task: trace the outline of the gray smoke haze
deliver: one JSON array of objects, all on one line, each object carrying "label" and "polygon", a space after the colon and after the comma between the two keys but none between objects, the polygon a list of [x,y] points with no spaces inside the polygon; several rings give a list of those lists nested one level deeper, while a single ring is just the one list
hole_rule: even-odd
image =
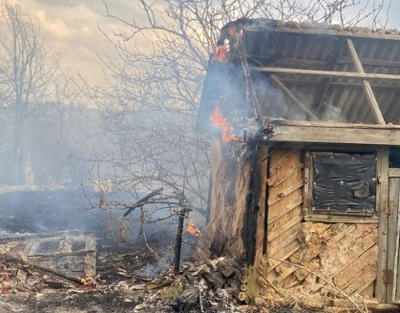
[{"label": "gray smoke haze", "polygon": [[[41,24],[42,35],[48,46],[53,48],[62,58],[62,67],[70,73],[75,75],[79,70],[87,79],[98,83],[103,81],[102,65],[93,52],[114,56],[114,50],[98,30],[98,24],[107,33],[126,31],[129,33],[129,28],[111,19],[105,17],[106,13],[103,2],[98,0],[15,0],[25,10],[36,17]],[[107,3],[111,13],[128,21],[136,20],[142,22],[146,18],[138,7],[139,0],[108,0]],[[389,21],[386,26],[393,29],[399,29],[400,25],[400,1],[391,1],[391,6],[388,11],[388,1],[384,1],[386,5],[383,10]],[[351,15],[358,14],[356,6],[344,17],[351,20]],[[383,25],[387,22],[382,17],[380,20]],[[371,19],[366,19],[363,23],[368,24]],[[365,5],[363,0],[360,5]],[[138,45],[144,44],[137,41]],[[370,1],[370,7],[374,1]],[[310,1],[302,0],[306,3]]]}]

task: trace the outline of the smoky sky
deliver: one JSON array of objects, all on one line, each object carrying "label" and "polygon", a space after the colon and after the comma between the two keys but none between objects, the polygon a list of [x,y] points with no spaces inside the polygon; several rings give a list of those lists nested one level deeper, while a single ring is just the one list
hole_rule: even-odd
[{"label": "smoky sky", "polygon": [[72,7],[82,5],[89,9],[94,13],[100,16],[104,16],[106,13],[106,5],[111,13],[127,19],[130,15],[130,19],[138,17],[139,10],[138,9],[138,0],[104,0],[104,2],[101,0],[36,0],[36,2],[43,4],[47,6],[58,6],[61,10],[63,6],[64,7]]},{"label": "smoky sky", "polygon": [[81,1],[77,0],[37,0],[37,2],[49,5],[58,5],[67,6],[71,6],[79,4]]},{"label": "smoky sky", "polygon": [[[109,58],[117,57],[114,49],[102,32],[112,37],[119,32],[129,33],[129,27],[114,19],[107,17],[106,7],[102,0],[13,0],[19,4],[24,12],[36,18],[40,26],[40,36],[46,48],[55,52],[59,55],[60,63],[60,68],[70,76],[75,77],[79,74],[91,83],[102,83],[104,79],[103,68],[104,66],[97,55]],[[144,15],[138,8],[138,0],[105,0],[110,13],[129,21],[133,19],[143,20]]]},{"label": "smoky sky", "polygon": [[400,8],[400,1],[396,0],[394,0],[392,3],[391,7],[388,11],[389,26],[392,28],[399,29],[400,29],[400,20],[399,16]]},{"label": "smoky sky", "polygon": [[[96,54],[109,57],[117,56],[113,47],[99,30],[99,28],[112,37],[114,33],[129,33],[131,28],[114,19],[108,18],[104,1],[107,5],[110,13],[128,22],[136,21],[140,24],[145,21],[146,15],[139,7],[139,0],[93,0],[14,0],[14,2],[19,3],[25,12],[34,16],[39,21],[42,38],[46,46],[55,51],[60,57],[61,66],[70,76],[77,75],[78,72],[92,82],[101,83],[104,76],[102,69],[103,65]],[[389,9],[389,1],[383,1],[386,5],[380,14],[380,21],[383,26],[389,21],[386,26],[390,28],[400,29],[400,18],[398,14],[400,10],[400,0],[393,0]],[[357,13],[357,8],[354,8],[350,14]],[[140,45],[139,41],[134,43]]]}]

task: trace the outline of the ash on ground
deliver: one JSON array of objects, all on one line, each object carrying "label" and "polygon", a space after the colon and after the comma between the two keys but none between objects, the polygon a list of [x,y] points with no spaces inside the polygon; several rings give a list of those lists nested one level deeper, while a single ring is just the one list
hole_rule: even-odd
[{"label": "ash on ground", "polygon": [[162,257],[166,246],[160,247],[142,243],[113,245],[99,239],[97,244],[96,275],[91,281],[71,281],[71,275],[57,276],[55,270],[46,273],[41,266],[36,267],[28,260],[4,254],[0,256],[1,269],[0,274],[2,286],[0,301],[0,312],[44,312],[59,313],[70,312],[74,313],[141,312],[210,312],[299,312],[295,308],[285,307],[276,308],[263,302],[261,307],[247,304],[238,300],[241,290],[243,270],[233,258],[222,257],[212,260],[196,262],[189,257],[180,264],[180,273],[173,273],[173,266]]}]

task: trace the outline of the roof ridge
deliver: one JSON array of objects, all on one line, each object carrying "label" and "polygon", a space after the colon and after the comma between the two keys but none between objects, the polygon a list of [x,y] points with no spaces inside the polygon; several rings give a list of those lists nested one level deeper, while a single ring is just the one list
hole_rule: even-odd
[{"label": "roof ridge", "polygon": [[263,18],[255,18],[251,19],[245,18],[241,18],[237,20],[229,23],[224,26],[222,30],[234,27],[249,31],[249,30],[262,29],[290,29],[294,31],[313,30],[332,32],[332,31],[342,33],[373,35],[387,35],[396,36],[400,35],[400,30],[394,29],[373,29],[368,27],[352,26],[348,26],[344,27],[339,24],[313,23],[308,21],[303,22],[299,22],[292,20],[288,21]]}]

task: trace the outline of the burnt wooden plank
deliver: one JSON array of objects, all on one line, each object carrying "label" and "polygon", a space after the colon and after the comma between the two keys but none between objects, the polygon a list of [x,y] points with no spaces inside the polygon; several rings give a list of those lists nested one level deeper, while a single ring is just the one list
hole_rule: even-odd
[{"label": "burnt wooden plank", "polygon": [[226,253],[240,257],[246,254],[245,247],[242,236],[238,235],[242,232],[244,225],[245,215],[248,205],[248,197],[250,190],[251,165],[247,158],[242,158],[238,161],[234,160],[227,162],[221,142],[214,137],[211,144],[211,157],[213,160],[210,170],[210,174],[213,185],[210,198],[211,198],[210,223],[208,230],[212,239],[211,246],[215,247],[218,253]]},{"label": "burnt wooden plank", "polygon": [[265,147],[261,147],[258,158],[260,177],[259,176],[260,182],[259,198],[257,204],[259,208],[258,216],[257,220],[256,243],[256,247],[255,266],[260,263],[262,256],[265,252],[266,239],[267,235],[266,223],[267,215],[267,207],[266,203],[267,193],[267,187],[265,183],[264,183],[267,177],[268,165],[268,156],[269,150]]},{"label": "burnt wooden plank", "polygon": [[266,205],[267,189],[267,185],[264,183],[267,177],[268,165],[268,149],[265,147],[261,147],[257,159],[257,166],[258,176],[252,179],[258,179],[259,190],[257,190],[258,194],[258,199],[253,199],[256,201],[258,208],[256,223],[255,244],[255,249],[254,264],[250,265],[248,271],[247,294],[248,297],[253,298],[259,296],[260,291],[257,282],[260,273],[255,269],[259,267],[263,256],[266,250],[267,240],[267,231],[266,227],[267,209]]}]

